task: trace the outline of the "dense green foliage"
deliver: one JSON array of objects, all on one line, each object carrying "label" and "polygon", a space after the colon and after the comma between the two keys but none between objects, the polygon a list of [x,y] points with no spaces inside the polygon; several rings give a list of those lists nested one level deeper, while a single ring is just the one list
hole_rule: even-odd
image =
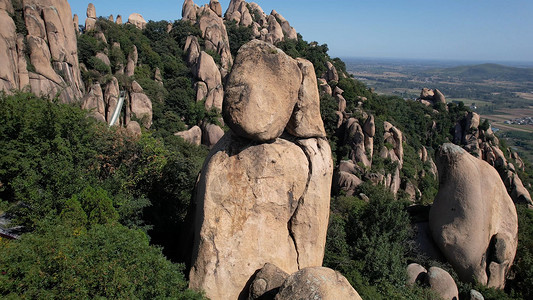
[{"label": "dense green foliage", "polygon": [[[150,229],[154,241],[170,248],[180,234],[187,235],[184,224],[196,178],[207,153],[205,149],[187,144],[176,138],[169,138],[164,141],[156,139],[147,133],[139,138],[131,137],[122,130],[111,129],[87,116],[87,112],[73,106],[57,103],[28,94],[17,94],[13,96],[1,95],[0,100],[0,117],[4,120],[0,126],[0,201],[14,224],[23,225],[28,233],[19,241],[9,242],[0,247],[2,271],[0,294],[5,296],[11,293],[27,297],[62,298],[79,293],[90,298],[98,296],[126,298],[136,295],[146,295],[146,298],[182,295],[185,285],[181,267],[174,265],[161,255],[161,251],[149,245],[145,230]],[[38,281],[39,276],[45,276],[48,281]],[[42,250],[30,250],[37,246]],[[107,271],[110,277],[102,277]],[[88,259],[82,264],[79,259]]]},{"label": "dense green foliage", "polygon": [[230,21],[226,21],[225,23],[227,31],[230,44],[230,49],[231,53],[235,58],[240,47],[249,41],[253,38],[253,31],[251,26],[246,27],[237,25],[235,19]]},{"label": "dense green foliage", "polygon": [[201,296],[190,291],[186,291],[187,284],[183,274],[183,266],[171,263],[162,254],[160,249],[150,246],[147,235],[139,230],[132,230],[120,225],[111,226],[97,225],[82,230],[59,224],[43,223],[34,233],[25,234],[20,240],[12,242],[0,242],[0,295],[8,299],[28,298],[35,299],[86,299],[103,298],[126,299],[159,299],[163,298],[182,299],[201,299]]},{"label": "dense green foliage", "polygon": [[333,198],[332,203],[324,263],[325,266],[338,270],[345,275],[364,299],[433,299],[430,292],[421,288],[405,288],[407,258],[413,253],[408,241],[412,234],[408,215],[405,211],[406,203],[394,200],[394,196],[385,188],[365,183],[359,188],[359,192],[363,193],[371,199],[367,203],[357,197],[351,197],[341,196]]}]

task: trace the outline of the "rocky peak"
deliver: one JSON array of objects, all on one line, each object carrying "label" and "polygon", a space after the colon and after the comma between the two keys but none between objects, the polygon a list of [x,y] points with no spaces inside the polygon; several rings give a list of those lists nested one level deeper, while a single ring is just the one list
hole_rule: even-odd
[{"label": "rocky peak", "polygon": [[421,92],[420,96],[418,100],[422,103],[427,106],[431,106],[437,103],[441,103],[446,104],[446,100],[445,97],[442,92],[441,92],[437,89],[433,89],[423,88]]},{"label": "rocky peak", "polygon": [[[0,10],[0,21],[5,26],[0,26],[1,35],[0,46],[10,50],[3,51],[0,57],[3,67],[0,74],[0,78],[4,79],[1,88],[6,89],[22,89],[29,85],[32,92],[38,95],[48,95],[52,97],[58,94],[62,102],[73,102],[81,100],[85,88],[81,79],[77,50],[77,34],[73,22],[70,6],[66,0],[28,0],[23,2],[23,14],[28,32],[27,37],[17,36],[13,22],[9,16],[1,13],[6,11]],[[29,61],[26,60],[25,53],[29,53]]]},{"label": "rocky peak", "polygon": [[[267,263],[273,264],[289,274],[307,267],[320,266],[323,258],[328,220],[332,170],[331,150],[323,135],[323,126],[308,123],[312,120],[321,120],[315,97],[318,93],[314,71],[308,61],[296,61],[270,44],[255,40],[241,47],[228,79],[224,104],[224,117],[231,130],[215,145],[206,161],[197,186],[197,223],[193,261],[190,277],[190,287],[205,290],[207,296],[214,299],[237,299],[241,293],[246,292],[254,274]],[[292,119],[296,120],[291,128],[296,136],[303,132],[313,137],[300,137],[287,134],[282,136],[284,129],[288,127]],[[297,104],[301,108],[297,116],[291,118]],[[249,243],[256,239],[261,243]],[[308,117],[317,113],[313,119]]]}]

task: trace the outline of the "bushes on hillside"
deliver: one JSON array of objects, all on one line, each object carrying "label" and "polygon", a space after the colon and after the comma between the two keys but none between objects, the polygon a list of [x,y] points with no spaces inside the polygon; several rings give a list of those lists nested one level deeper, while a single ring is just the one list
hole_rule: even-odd
[{"label": "bushes on hillside", "polygon": [[[184,225],[197,175],[207,154],[207,149],[187,144],[175,137],[159,140],[146,133],[139,138],[128,135],[124,130],[109,128],[89,117],[87,112],[71,105],[61,104],[27,94],[20,93],[10,96],[0,95],[0,116],[3,121],[0,125],[0,208],[6,212],[14,225],[23,225],[26,232],[21,240],[5,243],[0,246],[0,295],[14,297],[71,297],[77,293],[88,298],[101,296],[110,297],[171,297],[183,295],[185,283],[181,267],[172,264],[161,255],[161,250],[149,246],[145,231],[151,228],[157,243],[173,245],[176,236],[169,237],[168,232],[177,235],[186,230]],[[174,254],[174,258],[181,262],[187,259]],[[87,259],[86,264],[77,262],[80,258]],[[33,247],[44,247],[40,251]],[[38,281],[42,275],[46,280]]]},{"label": "bushes on hillside", "polygon": [[64,223],[42,222],[35,232],[26,234],[18,241],[0,242],[0,296],[7,298],[63,299],[92,299],[96,298],[137,299],[171,298],[176,299],[202,299],[201,295],[186,290],[187,286],[183,273],[183,266],[171,263],[161,253],[160,249],[150,246],[146,234],[139,230],[132,230],[120,225],[96,225],[82,229],[70,227]]}]

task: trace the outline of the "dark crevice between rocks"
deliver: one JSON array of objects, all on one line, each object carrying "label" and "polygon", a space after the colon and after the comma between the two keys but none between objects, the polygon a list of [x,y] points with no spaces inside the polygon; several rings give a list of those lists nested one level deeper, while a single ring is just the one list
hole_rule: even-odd
[{"label": "dark crevice between rocks", "polygon": [[311,156],[308,152],[305,146],[301,144],[297,138],[290,136],[291,138],[287,140],[293,143],[300,148],[305,155],[308,161],[308,169],[309,167],[307,182],[303,193],[299,200],[296,208],[287,225],[288,227],[288,231],[290,236],[293,241],[297,255],[297,259],[298,269],[301,270],[300,262],[300,258],[299,260],[300,255],[298,242],[292,227],[293,227],[295,221],[295,217],[297,216],[299,209],[303,203],[304,203],[312,176],[312,171],[313,169]]},{"label": "dark crevice between rocks", "polygon": [[494,257],[496,254],[496,241],[497,243],[496,235],[492,235],[490,242],[485,254],[485,270],[487,277],[487,283],[490,279],[491,275],[490,266],[492,261],[494,261]]}]

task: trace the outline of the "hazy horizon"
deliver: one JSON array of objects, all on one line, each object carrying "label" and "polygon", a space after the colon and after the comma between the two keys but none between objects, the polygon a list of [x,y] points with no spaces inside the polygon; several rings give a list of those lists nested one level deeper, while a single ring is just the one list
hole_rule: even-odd
[{"label": "hazy horizon", "polygon": [[[473,0],[469,1],[449,0],[437,0],[433,1],[415,0],[398,1],[394,0],[370,1],[337,0],[328,2],[301,0],[255,0],[268,15],[273,8],[284,16],[304,39],[328,45],[331,57],[361,57],[389,59],[409,59],[518,63],[533,64],[533,18],[529,18],[533,10],[533,1],[521,0],[506,2],[495,0]],[[134,12],[142,14],[146,20],[164,20],[171,21],[181,19],[181,8],[184,0],[164,0],[155,2],[118,0],[114,1],[92,0],[94,1],[70,1],[73,13],[78,14],[81,25],[85,22],[87,4],[91,2],[95,4],[97,16],[105,16],[121,14],[124,21]],[[230,0],[220,0],[223,10],[227,10]],[[209,0],[195,1],[201,7]]]}]

